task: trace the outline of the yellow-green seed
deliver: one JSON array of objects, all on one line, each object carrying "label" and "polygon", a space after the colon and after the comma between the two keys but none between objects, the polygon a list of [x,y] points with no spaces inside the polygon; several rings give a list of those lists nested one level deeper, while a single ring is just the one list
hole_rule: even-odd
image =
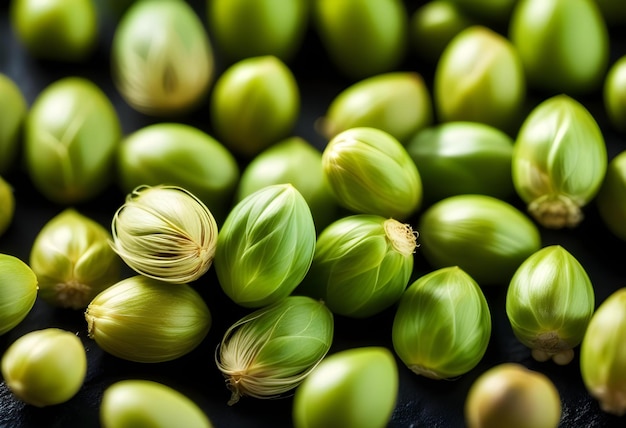
[{"label": "yellow-green seed", "polygon": [[7,254],[0,254],[0,336],[11,330],[21,322],[30,312],[35,303],[38,291],[38,280],[35,274],[29,266],[17,257]]}]

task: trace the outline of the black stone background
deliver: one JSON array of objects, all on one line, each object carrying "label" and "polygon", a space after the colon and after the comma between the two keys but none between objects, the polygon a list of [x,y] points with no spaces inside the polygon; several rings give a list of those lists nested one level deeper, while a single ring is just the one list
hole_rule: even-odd
[{"label": "black stone background", "polygon": [[[88,354],[88,373],[83,387],[75,397],[64,404],[41,409],[19,403],[11,394],[4,383],[0,383],[0,427],[23,428],[56,427],[98,427],[98,404],[104,389],[115,381],[128,378],[143,378],[162,382],[183,392],[205,410],[216,427],[291,427],[291,398],[264,400],[245,398],[232,407],[225,405],[230,395],[214,362],[214,352],[226,328],[247,312],[229,301],[222,293],[212,269],[193,285],[205,298],[213,316],[213,325],[204,342],[190,354],[170,362],[154,364],[142,364],[125,361],[104,353],[88,338],[82,311],[55,309],[39,299],[26,319],[13,330],[0,337],[0,354],[16,339],[27,332],[48,327],[57,327],[75,331],[82,340]],[[414,375],[398,361],[400,376],[400,390],[396,408],[388,427],[397,428],[434,427],[463,427],[463,402],[471,383],[486,369],[500,362],[517,362],[546,374],[555,383],[562,397],[563,411],[561,427],[609,427],[626,426],[626,420],[601,412],[596,401],[589,396],[583,386],[579,371],[578,348],[574,361],[566,366],[533,362],[528,350],[514,338],[504,311],[505,286],[485,289],[493,316],[493,332],[487,354],[475,369],[455,380],[435,381]],[[89,62],[73,65],[33,59],[17,42],[10,27],[7,1],[0,4],[0,71],[16,81],[30,105],[41,90],[55,80],[68,75],[84,76],[94,80],[107,93],[117,109],[125,134],[161,120],[137,113],[126,104],[114,88],[109,73],[109,48],[117,16],[105,11],[106,0],[96,0],[100,11],[101,34],[97,50]],[[586,219],[577,229],[553,231],[541,228],[543,246],[560,243],[584,265],[596,289],[596,304],[600,303],[613,291],[626,285],[625,243],[612,236],[599,219],[595,206],[591,203],[585,210]],[[302,98],[302,110],[294,134],[301,136],[321,149],[326,142],[314,129],[314,121],[323,114],[332,98],[352,82],[339,75],[327,59],[314,31],[309,31],[301,52],[290,64],[298,79]],[[0,252],[11,254],[27,261],[33,240],[45,223],[64,208],[46,201],[34,188],[19,166],[15,171],[4,177],[14,188],[17,205],[13,224],[0,239]],[[392,348],[390,331],[394,307],[370,319],[358,320],[336,317],[336,335],[331,352],[358,346],[380,345]],[[113,213],[122,204],[125,195],[113,185],[95,200],[74,206],[82,213],[109,227]],[[626,136],[616,133],[608,124],[599,94],[579,98],[595,116],[603,130],[610,158],[626,148]],[[398,69],[419,71],[431,88],[433,67],[409,52],[406,60]],[[211,133],[206,102],[191,114],[175,120],[196,126]],[[612,27],[612,61],[626,53],[624,30]],[[428,271],[429,267],[418,251],[415,256],[415,276]],[[189,1],[206,24],[204,0]],[[424,1],[406,1],[410,13]],[[546,96],[530,92],[534,103]],[[218,58],[217,74],[224,69]],[[519,200],[515,199],[511,203],[522,208]]]}]

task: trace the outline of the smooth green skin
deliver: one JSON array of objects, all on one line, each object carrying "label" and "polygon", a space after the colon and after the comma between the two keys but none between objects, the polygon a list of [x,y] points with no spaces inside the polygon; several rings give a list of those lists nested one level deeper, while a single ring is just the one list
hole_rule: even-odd
[{"label": "smooth green skin", "polygon": [[26,118],[24,142],[24,154],[26,169],[30,178],[38,191],[46,198],[56,203],[67,205],[86,201],[96,196],[112,182],[115,155],[121,136],[121,126],[116,110],[104,92],[90,80],[80,77],[65,77],[52,83],[41,91],[35,100]]},{"label": "smooth green skin", "polygon": [[103,428],[167,428],[175,426],[190,428],[213,428],[212,424],[208,417],[200,407],[186,395],[164,384],[153,381],[136,379],[129,379],[115,382],[106,388],[101,399],[99,410],[99,419]]},{"label": "smooth green skin", "polygon": [[482,286],[493,285],[506,286],[521,263],[541,247],[541,238],[538,228],[532,220],[522,212],[505,201],[485,195],[456,195],[441,200],[432,205],[420,216],[417,229],[420,233],[420,251],[430,265],[435,269],[450,266],[459,266]]},{"label": "smooth green skin", "polygon": [[12,188],[9,183],[0,176],[0,237],[4,234],[12,222],[14,217],[15,209],[15,199]]},{"label": "smooth green skin", "polygon": [[621,0],[595,0],[595,2],[598,6],[606,22],[609,27],[617,27],[622,24],[626,23],[626,4]]},{"label": "smooth green skin", "polygon": [[522,119],[522,113],[526,96],[526,80],[521,60],[514,46],[503,36],[487,27],[480,25],[473,25],[460,32],[449,42],[436,65],[434,79],[433,97],[436,115],[439,122],[462,121],[480,122],[493,126],[513,135]]},{"label": "smooth green skin", "polygon": [[2,374],[6,384],[15,396],[26,403],[38,407],[43,407],[57,405],[69,401],[81,388],[85,379],[87,368],[87,359],[85,350],[79,337],[73,332],[63,330],[56,328],[47,328],[26,333],[11,344],[2,357]]},{"label": "smooth green skin", "polygon": [[571,95],[586,94],[596,90],[601,84],[609,61],[609,36],[607,26],[597,5],[594,0],[520,0],[513,11],[509,25],[508,37],[516,48],[523,64],[529,87],[552,94],[565,93]]},{"label": "smooth green skin", "polygon": [[401,71],[385,73],[363,79],[349,86],[339,93],[331,102],[324,117],[319,122],[321,133],[329,140],[341,132],[356,127],[370,127],[379,129],[388,133],[403,143],[414,134],[432,123],[433,119],[433,110],[430,92],[420,74],[416,72],[406,72]]},{"label": "smooth green skin", "polygon": [[272,145],[254,157],[246,166],[241,175],[235,194],[235,202],[239,202],[249,195],[268,185],[290,183],[300,192],[307,202],[312,213],[316,228],[318,233],[339,216],[338,207],[323,174],[321,160],[321,152],[301,137],[293,136]]},{"label": "smooth green skin", "polygon": [[511,165],[514,140],[509,135],[494,127],[476,122],[448,122],[426,128],[414,135],[406,144],[407,151],[415,163],[422,179],[425,201],[434,202],[453,195],[474,193],[487,195],[505,199],[514,194],[514,189],[511,174]]},{"label": "smooth green skin", "polygon": [[619,153],[609,162],[607,171],[602,185],[596,197],[596,204],[598,211],[605,226],[609,231],[621,240],[626,241],[626,150]]},{"label": "smooth green skin", "polygon": [[202,21],[196,12],[188,2],[179,0],[143,0],[132,3],[124,13],[116,26],[110,52],[112,78],[120,94],[131,107],[144,114],[159,117],[180,117],[191,112],[206,98],[215,74],[215,60],[212,45]]},{"label": "smooth green skin", "polygon": [[210,99],[210,122],[218,139],[236,155],[250,159],[271,145],[289,136],[294,128],[300,112],[300,91],[295,77],[289,67],[277,57],[271,55],[252,57],[241,60],[230,66],[220,75],[215,84]]},{"label": "smooth green skin", "polygon": [[356,80],[394,70],[405,57],[408,46],[408,28],[409,16],[402,0],[315,0],[312,6],[312,21],[314,30],[320,38],[329,60],[339,72],[350,79]]},{"label": "smooth green skin", "polygon": [[309,22],[309,0],[206,0],[207,21],[216,46],[231,63],[245,58],[266,55],[273,55],[288,63],[296,54],[302,44]]},{"label": "smooth green skin", "polygon": [[256,308],[273,303],[289,295],[303,279],[311,264],[315,249],[316,233],[315,224],[309,207],[305,199],[293,185],[287,183],[267,186],[249,195],[233,207],[226,219],[218,236],[215,257],[213,263],[221,288],[232,301],[241,306],[249,308]]},{"label": "smooth green skin", "polygon": [[386,347],[360,347],[337,352],[326,357],[296,390],[292,408],[294,428],[384,428],[389,422],[397,401],[399,382],[398,368],[393,355]]},{"label": "smooth green skin", "polygon": [[118,282],[121,278],[121,260],[110,246],[111,233],[99,223],[71,208],[67,208],[46,222],[40,230],[32,244],[28,263],[39,280],[39,296],[52,306],[77,309],[84,309],[100,291]]},{"label": "smooth green skin", "polygon": [[357,127],[341,132],[328,142],[322,154],[323,171],[338,204],[354,213],[371,214],[403,220],[413,214],[420,208],[422,200],[422,182],[416,166],[403,145],[387,132],[372,127]]},{"label": "smooth green skin", "polygon": [[445,48],[452,39],[459,33],[475,23],[473,19],[467,16],[453,1],[447,0],[432,0],[417,8],[410,17],[409,28],[409,35],[412,48],[417,55],[432,64],[436,64]]},{"label": "smooth green skin", "polygon": [[394,245],[384,226],[386,218],[378,216],[361,214],[342,217],[325,228],[318,237],[313,261],[307,275],[296,291],[323,300],[334,313],[353,318],[366,318],[378,313],[389,307],[399,299],[408,284],[413,268],[413,250],[407,253],[399,251]]},{"label": "smooth green skin", "polygon": [[162,122],[144,127],[127,136],[121,141],[117,154],[117,173],[119,185],[125,193],[129,193],[139,185],[149,185],[168,184],[182,187],[191,192],[203,202],[221,223],[226,216],[228,208],[232,203],[232,199],[240,176],[240,170],[236,159],[226,147],[210,135],[195,127],[180,123]]},{"label": "smooth green skin", "polygon": [[0,175],[5,174],[13,170],[15,162],[19,154],[24,121],[28,110],[28,107],[24,96],[17,84],[7,75],[0,73],[0,107]]},{"label": "smooth green skin", "polygon": [[481,374],[472,384],[467,395],[464,408],[465,423],[468,428],[557,428],[560,423],[562,412],[561,399],[557,388],[550,378],[540,372],[528,369],[520,363],[500,363]]},{"label": "smooth green skin", "polygon": [[589,203],[599,191],[607,169],[607,150],[602,132],[597,122],[584,105],[564,94],[548,98],[536,106],[525,119],[515,140],[512,162],[512,177],[516,193],[527,204],[532,216],[545,227],[558,228],[565,226],[576,227],[582,220],[580,209]]},{"label": "smooth green skin", "polygon": [[95,2],[91,0],[12,0],[10,7],[10,20],[17,38],[30,54],[38,58],[67,62],[80,62],[85,60],[92,54],[96,47],[99,33],[97,12]]},{"label": "smooth green skin", "polygon": [[603,100],[606,113],[612,126],[619,132],[626,133],[626,54],[616,60],[610,67],[604,81],[603,92]]},{"label": "smooth green skin", "polygon": [[626,331],[626,288],[619,288],[607,297],[596,310],[588,326],[580,346],[580,368],[583,381],[590,395],[599,401],[600,406],[603,411],[619,416],[626,414],[626,402],[624,398],[626,394],[626,342],[624,338]]},{"label": "smooth green skin", "polygon": [[[595,308],[595,296],[591,281],[584,268],[574,256],[560,245],[550,245],[535,252],[520,265],[511,279],[506,296],[506,313],[515,335],[523,344],[532,349],[538,349],[551,354],[574,348],[580,343]],[[555,332],[558,336],[558,343],[540,336]]]},{"label": "smooth green skin", "polygon": [[38,280],[35,274],[29,266],[17,257],[6,254],[0,254],[0,336],[11,330],[16,326],[28,315],[34,304],[37,297],[38,287]]},{"label": "smooth green skin", "polygon": [[[297,387],[303,380],[327,354],[333,342],[334,332],[334,316],[324,302],[304,296],[291,295],[250,313],[233,324],[225,333],[219,348],[218,367],[227,378],[229,388],[233,394],[230,404],[236,403],[240,396],[251,396],[261,399],[275,398]],[[254,384],[254,390],[247,389],[248,384]]]},{"label": "smooth green skin", "polygon": [[208,307],[199,293],[188,284],[174,284],[160,281],[140,275],[126,278],[102,291],[91,301],[85,312],[89,336],[104,351],[116,357],[134,362],[145,363],[158,363],[174,360],[193,351],[204,339],[212,326],[212,317]]},{"label": "smooth green skin", "polygon": [[399,302],[392,325],[392,339],[394,350],[407,367],[416,374],[435,379],[448,379],[460,376],[470,371],[479,363],[486,351],[491,335],[491,317],[489,307],[481,289],[476,281],[458,266],[449,266],[432,271],[418,278],[406,289]]}]

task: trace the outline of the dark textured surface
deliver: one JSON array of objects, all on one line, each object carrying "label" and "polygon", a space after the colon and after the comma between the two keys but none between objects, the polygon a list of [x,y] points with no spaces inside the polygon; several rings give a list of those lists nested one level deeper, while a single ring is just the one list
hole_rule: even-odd
[{"label": "dark textured surface", "polygon": [[[87,378],[81,391],[70,401],[61,405],[40,409],[22,404],[13,397],[4,383],[0,383],[0,427],[26,428],[45,427],[98,427],[98,404],[104,388],[116,380],[127,378],[144,378],[163,382],[186,394],[206,411],[216,427],[287,427],[291,425],[291,398],[272,400],[243,399],[233,407],[226,406],[229,394],[214,361],[214,351],[225,329],[246,312],[223,296],[212,270],[194,285],[206,299],[214,318],[212,329],[201,346],[186,356],[168,363],[144,364],[127,362],[103,353],[86,335],[86,326],[82,312],[56,309],[39,300],[27,318],[12,331],[0,337],[0,354],[13,341],[28,331],[54,326],[77,332],[87,350],[89,366]],[[415,376],[398,361],[400,370],[400,394],[390,427],[463,427],[463,403],[468,389],[475,378],[486,369],[497,363],[509,361],[518,362],[548,375],[555,383],[562,397],[563,413],[561,427],[614,427],[626,425],[626,420],[603,413],[585,390],[580,377],[577,354],[572,363],[564,367],[532,361],[528,350],[514,338],[504,311],[505,287],[493,287],[485,290],[493,316],[493,333],[487,354],[475,369],[455,380],[435,381]],[[90,62],[72,66],[32,59],[17,43],[10,30],[6,2],[0,8],[0,72],[7,74],[18,83],[29,104],[47,84],[65,75],[81,75],[93,79],[107,92],[116,107],[126,134],[158,120],[138,114],[126,105],[115,90],[109,77],[108,50],[114,20],[112,15],[102,15],[103,29],[99,47]],[[587,270],[596,290],[596,303],[601,303],[613,290],[626,285],[625,243],[612,236],[599,220],[595,207],[593,203],[585,209],[586,219],[576,230],[548,231],[542,229],[542,245],[561,244],[575,256]],[[331,99],[350,82],[338,76],[324,58],[314,33],[306,39],[304,51],[291,64],[298,77],[302,93],[302,113],[295,132],[321,148],[325,142],[314,128],[314,121],[322,115]],[[48,202],[35,191],[25,174],[17,168],[6,179],[15,189],[17,211],[11,227],[0,239],[0,251],[28,260],[31,245],[41,227],[64,208]],[[379,345],[391,347],[391,324],[394,313],[392,308],[365,321],[336,317],[336,336],[332,351],[358,346]],[[113,185],[96,200],[76,206],[78,210],[108,227],[113,213],[123,201],[124,195]],[[626,147],[626,138],[613,132],[607,124],[600,98],[591,96],[582,100],[597,118],[604,131],[610,158]],[[177,120],[197,126],[210,133],[207,106],[202,104],[193,114]],[[433,69],[410,57],[402,68],[418,70],[429,81]],[[626,53],[623,35],[614,33],[613,59]],[[418,250],[415,260],[415,276],[429,269]],[[197,1],[198,12],[204,17],[204,3]]]}]

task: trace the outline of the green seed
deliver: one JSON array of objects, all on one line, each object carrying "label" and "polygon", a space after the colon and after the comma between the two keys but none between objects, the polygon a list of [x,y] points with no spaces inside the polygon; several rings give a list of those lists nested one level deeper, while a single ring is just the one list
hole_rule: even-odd
[{"label": "green seed", "polygon": [[512,13],[507,35],[515,47],[523,64],[529,87],[553,94],[563,93],[572,94],[589,93],[600,86],[609,60],[609,36],[607,26],[595,0],[528,0],[517,2]]},{"label": "green seed", "polygon": [[519,125],[526,96],[526,80],[520,58],[515,48],[506,38],[490,28],[480,25],[473,25],[458,33],[448,44],[436,66],[434,80],[433,98],[436,113],[440,122],[461,121],[468,121],[484,123],[495,127],[509,133],[514,133]]},{"label": "green seed", "polygon": [[193,110],[205,97],[213,80],[215,69],[213,49],[202,21],[188,2],[176,1],[143,0],[132,3],[122,16],[115,29],[111,47],[110,58],[112,66],[112,78],[120,94],[131,107],[142,113],[155,116],[179,116]]},{"label": "green seed", "polygon": [[351,128],[360,127],[370,127],[385,131],[403,143],[414,134],[433,122],[433,113],[430,93],[421,75],[415,72],[388,72],[360,80],[340,92],[331,102],[324,117],[321,118],[318,124],[323,135],[330,140],[339,133]]},{"label": "green seed", "polygon": [[141,185],[155,186],[161,184],[175,185],[186,189],[200,199],[221,223],[227,214],[227,208],[230,204],[240,175],[239,167],[235,158],[221,143],[198,128],[189,125],[169,122],[149,125],[134,132],[124,138],[121,143],[117,155],[117,171],[121,188],[127,193]]},{"label": "green seed", "polygon": [[237,203],[249,195],[269,185],[291,183],[302,195],[309,205],[318,232],[338,217],[338,207],[323,173],[321,152],[307,141],[300,137],[294,136],[272,145],[257,155],[248,163],[243,171],[236,190],[235,199]]},{"label": "green seed", "polygon": [[363,318],[371,316],[389,307],[399,299],[408,284],[413,268],[413,254],[417,246],[416,235],[410,225],[395,220],[372,215],[354,215],[341,218],[332,223],[323,230],[317,239],[315,253],[310,270],[296,292],[322,299],[334,313],[355,318]]},{"label": "green seed", "polygon": [[430,206],[420,217],[418,227],[421,242],[420,251],[431,266],[436,269],[451,266],[459,266],[481,285],[507,285],[519,265],[534,252],[540,249],[541,239],[538,228],[524,213],[505,201],[485,195],[456,195],[444,199]]},{"label": "green seed", "polygon": [[67,402],[76,395],[82,386],[85,379],[87,368],[87,359],[85,350],[81,341],[75,333],[55,328],[47,328],[26,333],[11,344],[2,357],[2,375],[8,387],[16,397],[28,404],[38,407],[51,406]]},{"label": "green seed", "polygon": [[314,369],[329,351],[334,336],[334,321],[332,313],[323,303],[304,296],[288,296],[278,301],[253,312],[234,323],[225,333],[216,355],[216,363],[218,368],[226,378],[226,383],[232,394],[228,404],[232,405],[238,402],[241,397],[248,396],[260,399],[276,398],[298,386]]},{"label": "green seed", "polygon": [[68,205],[92,199],[102,192],[112,181],[115,155],[121,136],[121,125],[115,108],[104,92],[93,81],[80,77],[64,77],[52,83],[41,91],[33,103],[26,119],[24,141],[24,156],[27,171],[35,186],[42,195],[53,202]]},{"label": "green seed", "polygon": [[394,70],[405,57],[407,48],[408,18],[407,10],[401,0],[317,0],[312,3],[312,17],[313,27],[318,35],[329,58],[339,72],[351,79],[359,79]]},{"label": "green seed", "polygon": [[0,254],[0,336],[11,330],[21,322],[29,313],[34,305],[38,291],[38,280],[35,274],[29,266],[18,258],[7,254]]},{"label": "green seed", "polygon": [[315,250],[316,232],[312,214],[305,199],[293,185],[287,183],[267,186],[251,194],[234,206],[219,233],[214,265],[221,288],[231,300],[241,306],[253,308],[264,306],[282,299],[290,294],[303,279],[310,267]]},{"label": "green seed", "polygon": [[609,162],[605,178],[597,195],[596,200],[596,206],[603,222],[610,232],[620,239],[626,241],[626,150],[619,153]]},{"label": "green seed", "polygon": [[348,349],[327,356],[296,390],[292,410],[294,428],[384,428],[390,422],[399,392],[399,379],[398,368],[393,355],[387,348],[374,346]]},{"label": "green seed", "polygon": [[182,393],[164,384],[154,381],[135,379],[129,379],[115,382],[105,388],[101,401],[99,411],[99,418],[103,428],[128,428],[133,427],[166,428],[176,426],[188,428],[213,428],[212,423],[202,409],[193,401]]},{"label": "green seed", "polygon": [[0,73],[0,99],[3,101],[0,104],[0,176],[14,169],[14,163],[18,156],[20,148],[24,122],[27,112],[28,107],[24,96],[19,86],[7,75]]},{"label": "green seed", "polygon": [[72,208],[67,208],[47,222],[35,237],[30,254],[30,265],[39,280],[39,296],[52,305],[64,308],[84,309],[99,292],[117,282],[121,276],[121,261],[109,245],[111,238],[110,232],[97,222],[81,214]]},{"label": "green seed", "polygon": [[513,276],[507,290],[506,301],[506,312],[514,333],[521,342],[532,350],[532,356],[539,361],[552,360],[561,365],[568,364],[574,357],[573,349],[580,344],[595,307],[595,296],[591,281],[584,268],[573,255],[559,245],[552,245],[543,248],[533,254],[521,264]]},{"label": "green seed", "polygon": [[401,298],[394,319],[392,329],[392,340],[395,351],[406,366],[416,374],[435,379],[446,379],[458,377],[470,371],[479,363],[487,349],[491,334],[491,320],[489,307],[480,287],[469,275],[457,266],[438,269],[422,276],[410,285]]},{"label": "green seed", "polygon": [[472,383],[465,402],[464,412],[467,428],[497,428],[505,426],[519,428],[558,428],[561,419],[562,409],[560,394],[554,383],[545,374],[527,368],[517,363],[501,363],[489,369],[483,373]]},{"label": "green seed", "polygon": [[458,194],[482,194],[505,199],[515,194],[511,174],[511,166],[514,140],[504,132],[492,126],[476,122],[447,122],[423,129],[412,137],[406,145],[407,150],[419,170],[423,184],[425,200],[433,202]]},{"label": "green seed", "polygon": [[199,346],[208,333],[212,323],[211,314],[201,295],[188,285],[167,283],[139,275],[127,278],[102,291],[91,301],[85,312],[89,336],[104,351],[116,357],[134,362],[155,363],[173,360],[187,354]]},{"label": "green seed", "polygon": [[577,227],[583,219],[582,209],[595,197],[603,181],[607,167],[607,151],[602,132],[593,116],[581,103],[570,97],[562,94],[546,99],[535,107],[526,118],[516,138],[512,160],[512,176],[515,189],[520,198],[527,204],[528,212],[539,224],[547,228]]},{"label": "green seed", "polygon": [[580,352],[580,368],[583,381],[589,394],[598,401],[602,411],[618,416],[626,415],[626,343],[623,338],[626,333],[626,288],[620,288],[613,292],[602,302],[593,315],[581,343]]},{"label": "green seed", "polygon": [[259,153],[264,149],[290,135],[296,123],[300,110],[300,91],[294,74],[286,64],[275,56],[268,55],[242,59],[228,67],[218,78],[212,92],[210,102],[210,121],[216,135],[224,145],[237,155],[250,158]]},{"label": "green seed", "polygon": [[626,54],[615,61],[609,69],[604,81],[603,90],[603,98],[605,110],[612,126],[620,132],[626,132]]},{"label": "green seed", "polygon": [[5,181],[0,175],[0,237],[4,234],[11,224],[13,220],[15,212],[15,199],[12,188],[7,181]]},{"label": "green seed", "polygon": [[338,134],[327,144],[322,154],[323,171],[338,204],[354,213],[370,214],[402,220],[407,218],[419,209],[422,201],[422,182],[416,166],[403,145],[395,138],[388,133],[375,128],[365,127],[350,128]]}]

